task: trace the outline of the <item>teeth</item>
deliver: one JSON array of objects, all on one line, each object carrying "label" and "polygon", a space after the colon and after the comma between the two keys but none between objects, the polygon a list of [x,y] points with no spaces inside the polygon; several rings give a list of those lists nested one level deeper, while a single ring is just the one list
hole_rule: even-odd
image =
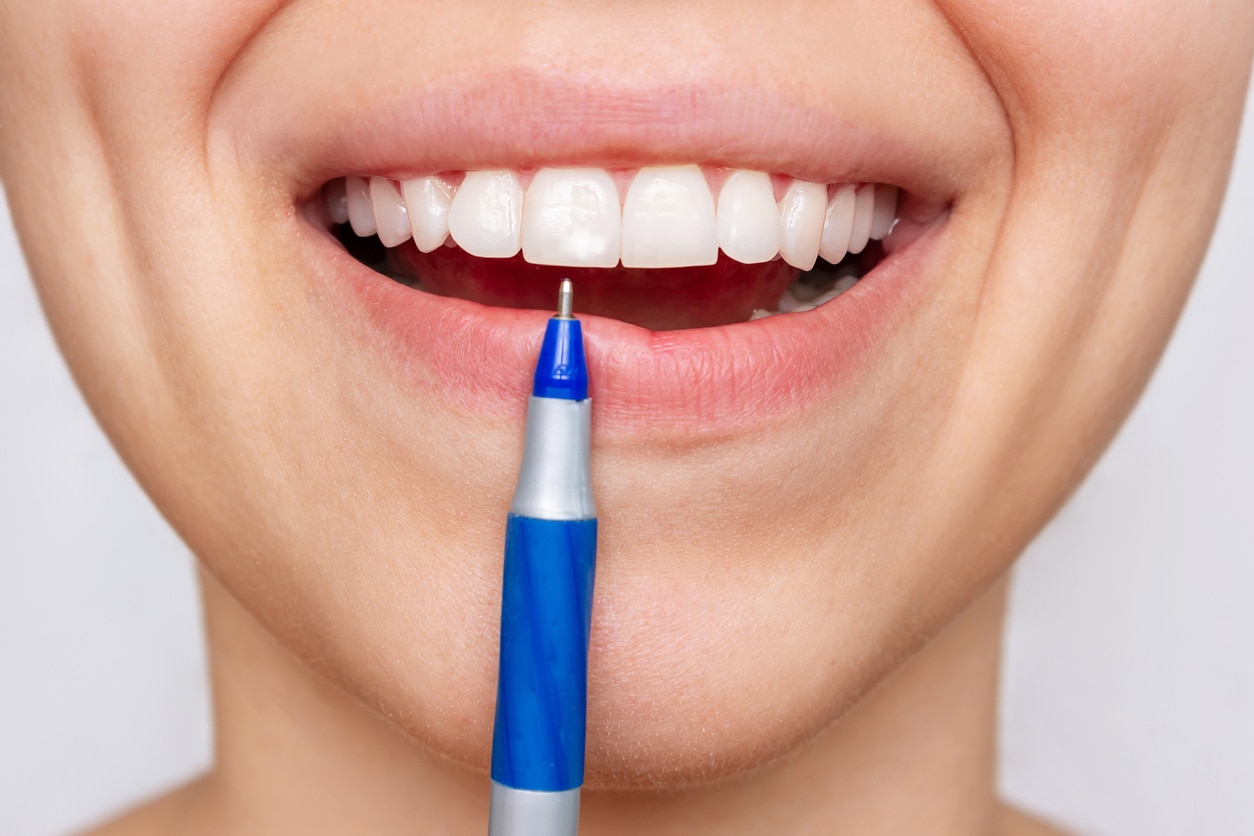
[{"label": "teeth", "polygon": [[787,263],[802,270],[810,270],[815,266],[820,250],[820,241],[823,233],[827,190],[824,185],[794,179],[778,205],[782,223],[781,255]]},{"label": "teeth", "polygon": [[418,251],[425,253],[433,251],[445,243],[449,236],[449,212],[454,190],[447,181],[440,177],[430,176],[403,181],[402,190],[408,212],[412,236]]},{"label": "teeth", "polygon": [[874,206],[873,217],[869,235],[872,240],[879,240],[885,237],[891,230],[896,217],[898,191],[896,187],[881,184],[877,184],[874,188]]},{"label": "teeth", "polygon": [[705,176],[697,165],[641,168],[627,191],[622,218],[622,264],[626,267],[652,268],[712,265],[717,261],[719,244],[715,207]]},{"label": "teeth", "polygon": [[758,171],[736,170],[728,177],[720,192],[717,205],[718,244],[727,256],[737,261],[750,264],[766,262],[776,257],[781,248],[782,228],[779,210],[775,202],[773,186],[769,175]]},{"label": "teeth", "polygon": [[836,264],[843,259],[849,250],[850,236],[855,215],[856,199],[855,186],[847,185],[838,189],[827,206],[819,253],[824,260],[832,264]]},{"label": "teeth", "polygon": [[579,169],[543,169],[537,172],[527,190],[523,206],[522,249],[525,260],[533,264],[610,268],[618,265],[620,254],[622,216],[616,184],[604,169],[583,168]]},{"label": "teeth", "polygon": [[368,182],[362,177],[348,176],[345,181],[346,199],[348,214],[348,219],[355,234],[360,237],[367,237],[375,234],[376,229]]},{"label": "teeth", "polygon": [[507,258],[516,255],[522,246],[520,237],[523,191],[517,175],[509,170],[468,171],[451,203],[448,218],[449,232],[454,241],[464,250],[472,255],[491,258]]},{"label": "teeth", "polygon": [[381,243],[386,247],[394,247],[411,238],[411,230],[405,202],[399,190],[393,182],[386,178],[375,176],[370,179],[369,187],[376,229]]},{"label": "teeth", "polygon": [[855,210],[848,249],[849,254],[857,254],[862,252],[869,240],[874,211],[874,188],[868,184],[858,188],[856,192]]},{"label": "teeth", "polygon": [[[416,248],[425,254],[443,246],[459,246],[474,256],[505,259],[520,253],[532,264],[596,268],[666,268],[713,265],[721,252],[734,261],[753,265],[778,258],[803,271],[813,270],[819,256],[832,265],[864,250],[870,240],[880,240],[891,232],[897,220],[898,188],[887,184],[849,183],[830,188],[824,184],[792,179],[777,204],[771,174],[738,168],[728,172],[715,201],[702,168],[696,165],[644,167],[633,174],[614,174],[602,168],[546,168],[536,171],[525,191],[519,172],[503,169],[465,172],[460,187],[441,175],[413,178],[400,183],[382,176],[350,176],[328,183],[322,191],[326,215],[334,224],[348,223],[359,237],[377,235],[385,247],[397,247],[412,237]],[[798,290],[800,303],[816,297],[820,289],[808,285]],[[628,182],[621,205],[619,183]]]},{"label": "teeth", "polygon": [[329,218],[333,224],[337,225],[347,223],[349,219],[345,179],[337,178],[326,185],[324,189],[324,197]]}]

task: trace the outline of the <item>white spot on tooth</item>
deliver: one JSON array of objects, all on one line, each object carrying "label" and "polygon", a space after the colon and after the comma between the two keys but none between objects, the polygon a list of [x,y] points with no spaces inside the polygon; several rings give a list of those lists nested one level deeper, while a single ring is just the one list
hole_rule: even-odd
[{"label": "white spot on tooth", "polygon": [[525,260],[534,264],[610,268],[618,265],[621,245],[621,209],[615,182],[604,169],[592,168],[555,169],[545,168],[537,172],[527,190],[524,202],[522,228],[522,250]]}]

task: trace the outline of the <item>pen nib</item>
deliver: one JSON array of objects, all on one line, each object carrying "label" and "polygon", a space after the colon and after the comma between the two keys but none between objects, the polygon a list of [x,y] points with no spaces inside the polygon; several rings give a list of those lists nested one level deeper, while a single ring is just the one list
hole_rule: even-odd
[{"label": "pen nib", "polygon": [[559,318],[568,319],[572,318],[573,292],[573,288],[571,280],[567,279],[562,279],[559,289],[557,315]]}]

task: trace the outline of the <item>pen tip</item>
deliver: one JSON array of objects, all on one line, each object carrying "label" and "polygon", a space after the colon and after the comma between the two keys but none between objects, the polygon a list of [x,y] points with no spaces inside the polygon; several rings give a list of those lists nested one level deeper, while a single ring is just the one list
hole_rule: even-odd
[{"label": "pen tip", "polygon": [[558,317],[567,319],[572,317],[573,301],[573,286],[571,280],[567,279],[562,279],[559,289],[557,313]]}]

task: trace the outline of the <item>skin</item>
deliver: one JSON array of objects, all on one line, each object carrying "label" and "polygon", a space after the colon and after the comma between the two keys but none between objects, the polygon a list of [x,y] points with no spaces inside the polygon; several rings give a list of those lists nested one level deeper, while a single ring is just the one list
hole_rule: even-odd
[{"label": "skin", "polygon": [[509,68],[620,79],[774,85],[810,106],[842,107],[870,125],[899,115],[883,101],[905,96],[937,142],[957,148],[944,242],[928,269],[943,271],[945,291],[910,312],[866,374],[797,414],[703,435],[691,428],[616,432],[598,443],[595,480],[603,528],[591,667],[585,833],[1038,833],[1043,827],[1004,809],[994,796],[994,715],[1004,572],[1091,466],[1132,406],[1162,350],[1194,278],[1222,196],[1254,44],[1254,7],[1244,0],[1126,5],[1057,0],[1007,6],[982,0],[765,4],[641,3],[617,6],[563,2],[491,4],[185,2],[49,3],[4,2],[0,22],[0,175],[49,320],[81,389],[121,456],[200,560],[215,698],[218,761],[211,775],[98,831],[102,833],[483,832],[494,691],[502,521],[516,469],[520,417],[420,397],[343,324],[347,314],[311,287],[286,171],[243,138],[260,105],[348,95],[363,102],[435,80],[440,66],[489,75]]}]

